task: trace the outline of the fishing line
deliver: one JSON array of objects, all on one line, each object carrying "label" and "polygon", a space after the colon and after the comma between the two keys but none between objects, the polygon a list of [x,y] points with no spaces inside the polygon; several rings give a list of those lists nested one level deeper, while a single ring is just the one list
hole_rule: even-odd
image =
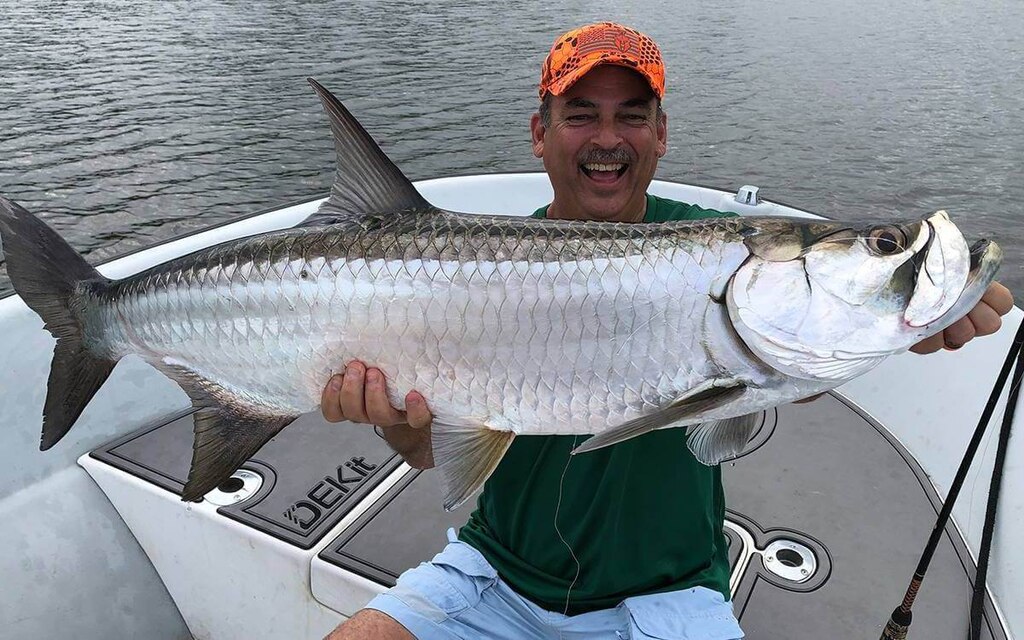
[{"label": "fishing line", "polygon": [[901,604],[892,613],[882,633],[880,640],[905,640],[912,621],[912,607],[923,581],[931,560],[944,532],[953,508],[982,440],[991,417],[1012,369],[1014,376],[1004,414],[996,456],[983,532],[982,545],[977,564],[978,571],[974,583],[971,606],[970,637],[975,638],[980,626],[983,609],[986,573],[999,489],[1009,436],[1022,380],[1024,376],[1024,321],[1017,331],[978,424],[965,452],[923,553]]},{"label": "fishing line", "polygon": [[[572,448],[568,456],[560,479],[558,495],[554,517],[554,526],[556,533],[563,544],[568,550],[576,565],[576,571],[567,591],[563,615],[568,615],[568,611],[571,592],[579,577],[581,570],[581,565],[572,547],[566,540],[562,534],[558,526],[558,517],[562,500],[564,480],[566,474],[573,456],[571,452],[577,445],[578,436],[574,436]],[[561,637],[561,630],[558,635]]]},{"label": "fishing line", "polygon": [[[965,533],[971,531],[973,524],[973,519],[974,507],[977,497],[977,492],[980,487],[980,483],[982,479],[981,474],[976,474],[972,482],[970,493],[970,500],[967,511],[968,515],[966,525],[964,529]],[[990,433],[985,437],[984,446],[981,451],[981,459],[985,459],[988,455],[992,445],[993,440],[998,440],[998,436],[993,437]]]}]

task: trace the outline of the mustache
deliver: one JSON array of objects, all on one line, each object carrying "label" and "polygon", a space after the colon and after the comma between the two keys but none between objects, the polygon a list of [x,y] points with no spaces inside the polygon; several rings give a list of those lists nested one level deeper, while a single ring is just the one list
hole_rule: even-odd
[{"label": "mustache", "polygon": [[592,149],[581,155],[579,164],[630,164],[632,161],[632,157],[626,149],[620,147],[613,149]]}]

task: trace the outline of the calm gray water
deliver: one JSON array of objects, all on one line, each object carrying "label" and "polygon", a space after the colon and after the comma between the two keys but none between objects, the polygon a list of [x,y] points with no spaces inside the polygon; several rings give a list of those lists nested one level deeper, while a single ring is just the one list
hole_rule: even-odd
[{"label": "calm gray water", "polygon": [[[0,6],[0,193],[39,213],[94,262],[247,213],[327,192],[334,159],[325,118],[305,78],[313,75],[338,94],[410,178],[542,169],[530,152],[527,122],[535,107],[538,67],[555,35],[573,26],[607,17],[635,26],[658,40],[667,62],[670,152],[659,168],[659,178],[730,188],[749,183],[761,185],[763,196],[836,218],[917,217],[943,207],[969,235],[996,238],[1008,253],[1001,277],[1021,299],[1024,288],[1024,127],[1024,3],[1019,0],[869,0],[665,2],[620,1],[600,12],[583,3],[431,1],[307,2],[6,2]],[[0,296],[11,289],[0,270]]]}]

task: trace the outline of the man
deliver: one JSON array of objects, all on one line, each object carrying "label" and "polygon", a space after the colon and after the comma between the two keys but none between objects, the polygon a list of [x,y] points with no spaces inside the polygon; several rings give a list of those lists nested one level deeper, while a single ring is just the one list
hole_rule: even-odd
[{"label": "man", "polygon": [[[743,637],[729,604],[729,566],[723,529],[725,510],[720,469],[699,464],[685,445],[685,429],[666,429],[570,459],[569,451],[580,441],[574,436],[517,438],[485,486],[469,522],[435,559],[403,574],[395,588],[378,597],[329,636],[330,640],[369,638],[692,638],[727,640]],[[542,160],[554,190],[553,202],[533,215],[540,217],[634,223],[728,215],[646,195],[646,191],[667,148],[666,116],[661,108],[665,75],[660,53],[651,38],[620,25],[601,23],[571,31],[557,39],[544,64],[540,87],[541,106],[530,122],[534,154]],[[389,406],[382,372],[355,361],[324,390],[322,411],[329,421],[347,420],[378,425],[389,444],[413,467],[432,467],[430,415],[426,400],[414,391],[406,397],[406,413]],[[914,348],[922,353],[961,346],[976,335],[993,333],[1013,303],[1008,291],[996,283],[968,317]]]}]

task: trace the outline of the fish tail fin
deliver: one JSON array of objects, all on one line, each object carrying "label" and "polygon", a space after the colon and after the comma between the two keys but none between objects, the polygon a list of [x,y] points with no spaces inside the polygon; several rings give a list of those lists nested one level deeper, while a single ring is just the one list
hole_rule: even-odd
[{"label": "fish tail fin", "polygon": [[43,426],[40,448],[45,451],[58,442],[69,430],[115,366],[116,360],[92,353],[83,342],[85,329],[79,309],[83,292],[105,288],[110,283],[52,229],[25,209],[8,199],[0,197],[0,237],[8,274],[15,289],[25,303],[43,319],[46,328],[57,340],[52,361],[43,415]]}]

